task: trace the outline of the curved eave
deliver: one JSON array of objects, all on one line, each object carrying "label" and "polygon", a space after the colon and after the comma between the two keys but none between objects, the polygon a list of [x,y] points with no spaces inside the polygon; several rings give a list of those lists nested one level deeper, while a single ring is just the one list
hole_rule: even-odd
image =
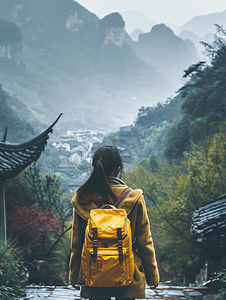
[{"label": "curved eave", "polygon": [[10,144],[0,143],[0,181],[4,181],[7,179],[11,179],[17,175],[33,162],[37,160],[40,156],[42,152],[47,144],[47,140],[49,139],[49,133],[52,133],[53,127],[58,121],[62,114],[61,113],[54,123],[41,134],[35,138],[27,142],[20,144]]}]

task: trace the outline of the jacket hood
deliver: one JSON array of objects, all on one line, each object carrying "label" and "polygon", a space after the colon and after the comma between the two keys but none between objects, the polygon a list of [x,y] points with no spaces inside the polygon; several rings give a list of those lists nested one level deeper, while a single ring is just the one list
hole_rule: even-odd
[{"label": "jacket hood", "polygon": [[[71,202],[75,210],[80,217],[87,221],[88,220],[90,215],[90,211],[97,208],[97,207],[93,202],[87,203],[79,203],[77,200],[77,195],[76,193]],[[123,201],[118,208],[125,209],[128,215],[130,213],[133,207],[137,201],[141,196],[143,192],[141,189],[135,189],[137,190],[132,190],[128,195]],[[110,185],[119,197],[125,189],[128,188],[125,184],[118,184],[114,185]]]}]

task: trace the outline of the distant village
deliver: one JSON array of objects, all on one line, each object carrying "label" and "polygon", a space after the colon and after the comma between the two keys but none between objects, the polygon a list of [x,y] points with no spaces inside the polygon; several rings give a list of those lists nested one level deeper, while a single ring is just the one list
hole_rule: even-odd
[{"label": "distant village", "polygon": [[138,153],[141,151],[141,137],[134,129],[133,125],[120,127],[119,131],[105,135],[105,129],[93,130],[88,130],[68,131],[65,135],[61,135],[52,141],[50,148],[54,156],[59,159],[60,163],[58,167],[56,167],[55,172],[59,172],[65,174],[70,177],[71,180],[67,188],[73,193],[87,180],[91,173],[92,169],[92,157],[97,148],[104,145],[111,145],[117,147],[122,157],[125,172],[130,173],[134,171],[133,163],[139,161]]}]

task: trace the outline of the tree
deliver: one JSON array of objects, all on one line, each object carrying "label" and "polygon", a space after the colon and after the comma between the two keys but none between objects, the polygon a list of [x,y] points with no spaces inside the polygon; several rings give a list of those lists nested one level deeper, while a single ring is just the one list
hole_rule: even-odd
[{"label": "tree", "polygon": [[52,209],[47,210],[43,211],[34,207],[30,206],[24,206],[20,207],[15,207],[15,214],[8,213],[8,222],[11,233],[16,236],[20,246],[24,249],[26,254],[25,258],[28,260],[48,258],[51,253],[52,249],[51,244],[49,245],[48,241],[60,240],[62,237],[60,228],[65,226],[64,224],[66,220],[65,218],[60,218],[55,215],[54,214]]},{"label": "tree", "polygon": [[149,107],[149,106],[145,108],[144,106],[141,106],[141,108],[137,110],[140,111],[138,113],[138,117],[148,115],[148,113],[151,109],[151,107]]},{"label": "tree", "polygon": [[27,251],[26,256],[26,260],[41,259],[48,259],[53,252],[58,243],[64,238],[67,232],[71,229],[71,225],[66,226],[68,219],[73,213],[73,211],[69,201],[67,200],[72,198],[71,193],[64,193],[60,186],[59,179],[53,174],[48,174],[40,171],[40,167],[34,164],[26,169],[23,173],[6,185],[6,194],[8,221],[8,227],[9,233],[14,236]]},{"label": "tree", "polygon": [[146,138],[141,141],[145,143],[145,145],[150,145],[154,142],[159,140],[157,139],[160,139],[160,137],[164,132],[170,124],[168,124],[166,120],[162,122],[160,126],[156,127],[158,126],[152,126],[149,128],[150,134],[147,138]]},{"label": "tree", "polygon": [[[210,131],[224,120],[226,115],[226,36],[226,32],[222,27],[217,25],[217,30],[214,41],[212,44],[203,43],[207,55],[211,58],[211,63],[208,65],[203,62],[200,62],[188,68],[185,72],[185,75],[191,78],[180,90],[180,94],[184,100],[181,111],[183,118],[173,125],[167,142],[165,147],[164,154],[167,158],[172,159],[176,157],[182,157],[184,151],[188,151],[192,148],[192,143],[198,141],[201,137],[201,135],[205,135],[207,138]],[[200,131],[195,130],[194,123],[199,127]]]},{"label": "tree", "polygon": [[210,259],[207,253],[193,242],[193,238],[190,234],[190,224],[194,210],[198,208],[209,199],[214,198],[226,193],[226,151],[225,126],[222,125],[213,133],[194,144],[190,153],[184,153],[184,156],[179,165],[174,161],[170,164],[164,161],[159,158],[155,158],[154,165],[154,172],[152,171],[153,163],[152,161],[151,171],[147,160],[143,160],[136,166],[136,170],[131,174],[125,174],[123,178],[128,185],[137,188],[142,188],[147,202],[151,226],[157,235],[158,244],[161,249],[162,255],[172,258],[173,267],[178,271],[181,270],[188,275],[201,267],[204,263],[206,259]]},{"label": "tree", "polygon": [[220,283],[220,288],[219,292],[220,292],[219,296],[216,298],[219,300],[224,300],[226,297],[226,269],[223,269],[223,270],[219,272],[214,274],[215,275],[213,279],[219,281]]}]

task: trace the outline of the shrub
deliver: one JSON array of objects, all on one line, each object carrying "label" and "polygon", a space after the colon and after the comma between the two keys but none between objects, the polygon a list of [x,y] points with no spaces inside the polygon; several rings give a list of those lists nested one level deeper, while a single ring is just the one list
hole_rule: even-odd
[{"label": "shrub", "polygon": [[18,296],[22,296],[23,292],[19,289],[27,282],[26,275],[26,270],[23,261],[23,255],[22,251],[18,249],[15,245],[11,243],[5,246],[3,241],[0,241],[0,299],[5,300],[13,299]]},{"label": "shrub", "polygon": [[215,275],[214,279],[220,282],[220,288],[219,293],[220,291],[219,297],[218,295],[217,300],[222,300],[226,299],[226,269],[223,269],[223,270],[215,274]]},{"label": "shrub", "polygon": [[62,225],[64,228],[64,222],[68,219],[55,216],[52,209],[47,209],[43,211],[39,208],[37,209],[31,206],[23,206],[21,207],[17,207],[15,214],[8,213],[8,223],[10,231],[14,234],[21,246],[25,249],[27,254],[26,258],[29,259],[29,254],[38,249],[43,252],[40,258],[47,255],[47,242],[50,240],[55,242],[55,240],[61,239],[62,229]]}]

